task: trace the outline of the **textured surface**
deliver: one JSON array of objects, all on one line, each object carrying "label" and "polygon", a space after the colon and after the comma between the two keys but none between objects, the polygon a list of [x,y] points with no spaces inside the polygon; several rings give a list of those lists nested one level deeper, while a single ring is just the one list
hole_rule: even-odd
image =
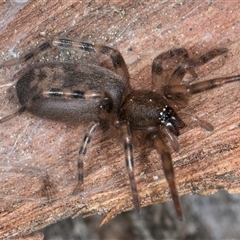
[{"label": "textured surface", "polygon": [[[27,52],[47,38],[57,36],[86,40],[110,45],[120,50],[129,68],[133,89],[151,89],[150,66],[152,60],[157,54],[173,47],[183,46],[193,55],[201,54],[214,47],[226,47],[230,50],[226,57],[220,57],[199,68],[197,72],[201,80],[227,75],[239,74],[239,4],[235,2],[209,2],[203,1],[151,3],[140,1],[133,3],[114,1],[109,4],[102,1],[70,1],[66,2],[52,0],[41,2],[32,1],[20,10],[9,2],[1,3],[0,21],[2,25],[0,32],[1,61],[14,57]],[[118,140],[110,139],[108,135],[103,136],[98,132],[93,142],[91,151],[86,162],[85,190],[80,197],[71,195],[76,183],[76,157],[85,126],[73,127],[42,120],[27,113],[0,126],[0,177],[1,189],[0,238],[25,235],[42,228],[61,219],[73,216],[79,213],[85,216],[96,214],[104,214],[117,206],[119,212],[132,209],[131,195],[123,158],[123,151]],[[209,133],[199,128],[188,128],[179,138],[181,150],[179,154],[173,154],[174,165],[180,195],[199,194],[207,195],[215,192],[219,189],[225,189],[232,193],[240,193],[240,144],[239,140],[240,130],[240,103],[239,97],[240,85],[235,83],[192,97],[190,106],[186,111],[211,122],[215,127],[214,132]],[[146,147],[140,147],[135,150],[136,169],[135,173],[139,188],[142,206],[169,200],[169,192],[157,154]],[[19,75],[19,66],[1,69],[0,85],[1,117],[13,111],[19,106],[12,87],[16,79],[15,74]],[[50,54],[40,60],[45,60],[53,55]],[[4,23],[8,18],[8,26]],[[50,205],[48,199],[52,199]]]}]

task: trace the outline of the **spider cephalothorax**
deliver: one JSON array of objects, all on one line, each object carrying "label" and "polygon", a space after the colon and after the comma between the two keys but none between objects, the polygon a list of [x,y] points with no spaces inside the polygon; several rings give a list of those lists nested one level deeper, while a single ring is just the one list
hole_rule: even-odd
[{"label": "spider cephalothorax", "polygon": [[[19,59],[10,60],[1,66],[5,67],[26,61],[43,51],[51,47],[68,48],[74,48],[105,55],[110,60],[111,64],[103,64],[81,63],[51,62],[35,65],[23,74],[16,84],[16,91],[20,102],[22,106],[18,111],[0,119],[0,124],[20,114],[26,110],[40,117],[60,121],[77,124],[90,123],[79,151],[78,164],[78,182],[73,194],[79,194],[83,188],[83,161],[93,134],[97,127],[112,124],[120,129],[125,155],[125,160],[131,187],[134,207],[139,211],[141,206],[134,174],[134,163],[132,137],[136,131],[143,131],[145,140],[150,142],[161,156],[163,169],[166,177],[178,216],[181,220],[182,215],[178,193],[176,186],[171,156],[164,139],[168,139],[175,151],[179,150],[177,138],[181,129],[185,127],[182,116],[197,123],[208,130],[213,130],[212,125],[191,115],[181,112],[181,109],[187,106],[190,95],[214,88],[226,83],[240,80],[240,75],[213,79],[193,84],[181,85],[182,79],[187,71],[196,79],[194,68],[203,64],[217,56],[227,52],[226,48],[218,48],[211,50],[199,57],[190,60],[186,49],[182,48],[173,49],[159,55],[153,60],[152,69],[152,78],[153,90],[132,90],[129,81],[129,74],[124,60],[119,51],[103,45],[96,45],[84,42],[77,42],[65,39],[55,39],[41,45],[32,52]],[[163,62],[173,60],[176,65],[168,74],[164,74]]]},{"label": "spider cephalothorax", "polygon": [[[179,135],[179,129],[183,128],[185,125],[181,119],[178,116],[172,107],[168,103],[160,93],[150,91],[137,90],[130,93],[124,100],[119,112],[119,120],[121,121],[126,120],[130,124],[132,129],[151,129],[156,128],[154,129],[159,129],[159,127],[164,126],[169,129],[169,131],[173,132],[174,134]],[[148,112],[148,114],[145,113]]]}]

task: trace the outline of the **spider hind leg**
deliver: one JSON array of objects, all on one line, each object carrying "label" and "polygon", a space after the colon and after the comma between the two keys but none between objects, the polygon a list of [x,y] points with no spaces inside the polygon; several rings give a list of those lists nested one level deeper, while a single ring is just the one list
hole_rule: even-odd
[{"label": "spider hind leg", "polygon": [[96,130],[99,125],[99,123],[97,122],[93,122],[89,127],[83,139],[83,141],[79,151],[79,154],[77,167],[78,171],[77,175],[78,177],[78,183],[73,192],[73,195],[79,194],[83,189],[83,180],[84,170],[83,163],[84,159],[86,156],[88,147],[92,140],[93,134]]}]

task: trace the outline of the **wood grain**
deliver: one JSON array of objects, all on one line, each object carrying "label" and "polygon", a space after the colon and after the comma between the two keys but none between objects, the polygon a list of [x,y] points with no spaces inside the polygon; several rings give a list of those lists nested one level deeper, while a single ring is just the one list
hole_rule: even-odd
[{"label": "wood grain", "polygon": [[[0,34],[1,61],[11,58],[17,53],[25,53],[54,35],[106,44],[120,50],[128,65],[131,78],[131,84],[134,89],[151,89],[151,62],[156,55],[173,47],[182,46],[189,50],[192,57],[215,47],[228,47],[229,53],[214,60],[198,69],[199,81],[216,77],[239,74],[239,41],[238,34],[240,29],[239,18],[239,5],[234,2],[216,2],[209,4],[205,1],[189,1],[185,4],[180,1],[160,3],[153,1],[124,2],[118,1],[70,1],[66,2],[51,0],[43,2],[33,1],[18,9],[8,1],[1,3],[0,18],[2,26]],[[85,162],[85,177],[84,190],[80,196],[71,195],[76,183],[76,164],[77,152],[86,126],[68,126],[36,118],[27,112],[13,120],[0,125],[0,177],[1,187],[0,238],[25,236],[62,219],[80,214],[87,216],[95,214],[119,213],[132,209],[131,194],[121,146],[118,139],[109,138],[109,135],[97,132],[88,157]],[[207,132],[202,129],[188,127],[179,138],[181,151],[177,154],[172,152],[177,183],[180,195],[199,194],[208,195],[225,188],[230,193],[240,193],[240,102],[239,98],[240,86],[238,82],[191,97],[189,106],[186,111],[212,123],[216,127],[212,133]],[[155,151],[144,146],[135,148],[136,176],[142,206],[158,203],[170,200],[168,187],[164,178],[159,157]],[[20,74],[21,69],[28,65],[23,65],[0,69],[0,86],[1,116],[5,116],[19,107],[14,92],[13,83],[17,80],[15,76]],[[2,23],[8,19],[8,25]]]}]

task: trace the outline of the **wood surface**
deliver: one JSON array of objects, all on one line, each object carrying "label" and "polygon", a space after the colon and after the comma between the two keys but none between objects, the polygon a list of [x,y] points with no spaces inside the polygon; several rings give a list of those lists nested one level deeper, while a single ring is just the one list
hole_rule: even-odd
[{"label": "wood surface", "polygon": [[[171,2],[145,1],[66,1],[48,0],[50,1],[32,1],[22,6],[12,4],[8,1],[1,1],[0,6],[0,44],[1,62],[26,53],[46,40],[58,36],[105,44],[120,50],[128,66],[131,77],[131,84],[134,89],[151,89],[151,63],[155,56],[173,47],[185,47],[192,56],[199,55],[215,47],[226,47],[230,50],[227,55],[221,56],[196,70],[200,81],[216,77],[240,74],[239,63],[239,38],[240,22],[239,12],[240,4],[233,1],[226,2],[190,1],[186,2],[178,1]],[[72,192],[76,184],[76,163],[78,151],[86,126],[71,126],[40,119],[26,112],[12,120],[0,125],[0,196],[1,200],[0,215],[0,239],[25,236],[62,219],[80,214],[85,217],[93,214],[107,215],[107,220],[119,213],[133,209],[131,194],[121,142],[115,138],[97,131],[85,163],[84,191],[78,196],[73,196]],[[240,83],[232,83],[219,88],[193,96],[186,111],[213,124],[215,128],[211,133],[200,128],[188,126],[179,137],[180,153],[172,153],[178,189],[180,196],[194,194],[209,195],[222,188],[231,193],[240,193]],[[142,206],[158,203],[170,200],[169,190],[161,166],[161,160],[156,151],[145,146],[138,146],[134,153],[136,170],[135,174]],[[14,92],[14,84],[22,70],[35,62],[0,69],[0,118],[20,107]],[[35,239],[41,239],[43,235],[35,235]]]}]

